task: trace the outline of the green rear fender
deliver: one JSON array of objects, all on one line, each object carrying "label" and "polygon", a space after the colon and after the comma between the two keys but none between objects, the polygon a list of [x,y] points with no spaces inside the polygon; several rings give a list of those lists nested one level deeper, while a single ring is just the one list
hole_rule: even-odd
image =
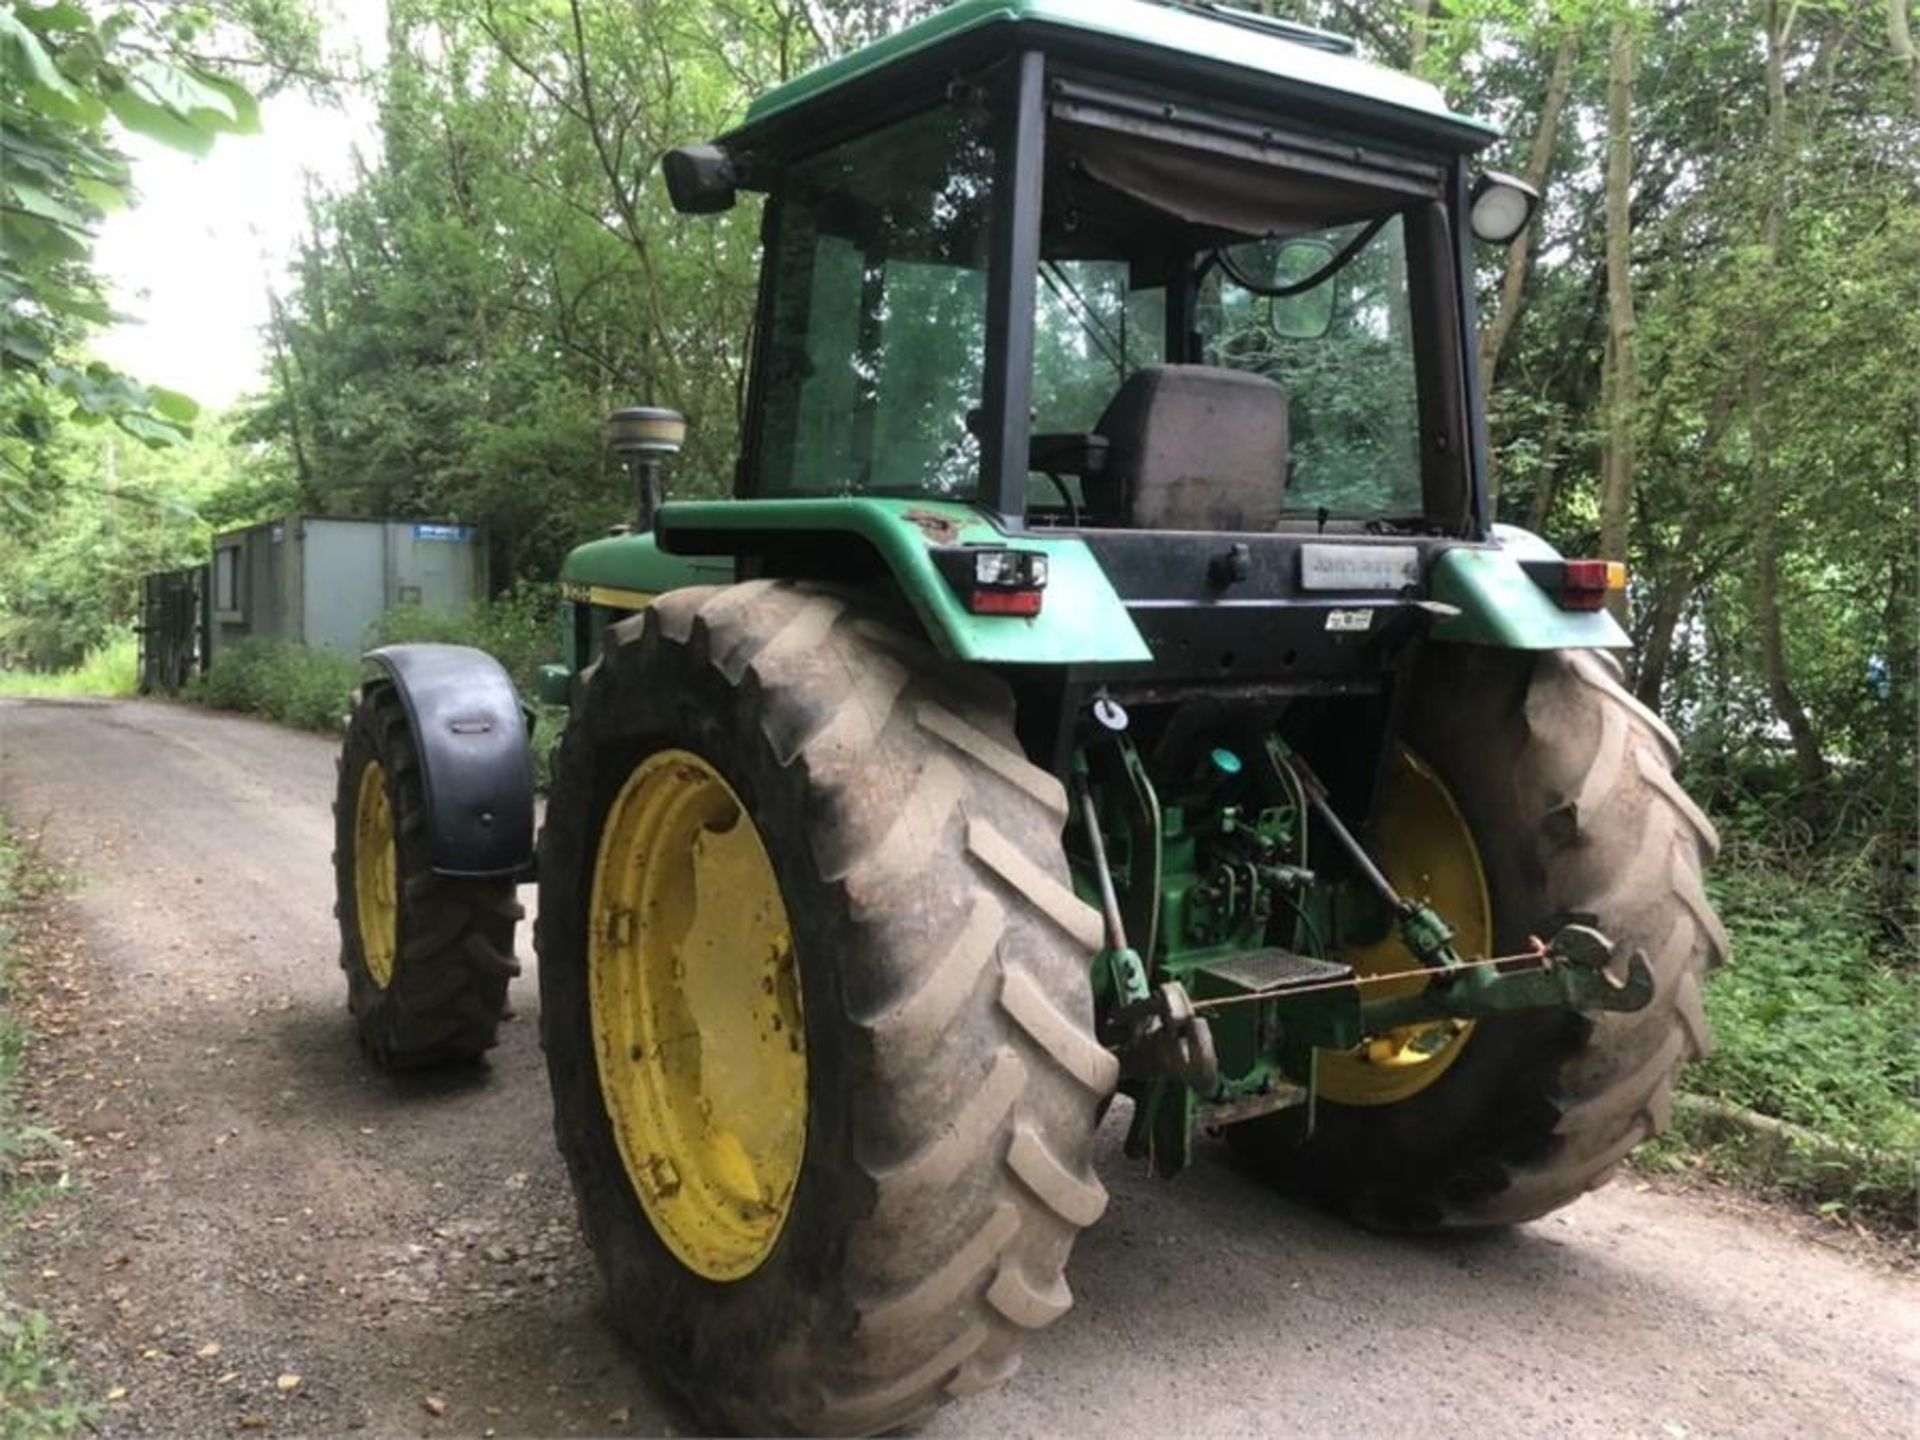
[{"label": "green rear fender", "polygon": [[[574,551],[562,573],[563,594],[618,605],[691,584],[731,582],[736,552],[763,552],[797,536],[853,535],[868,544],[887,566],[933,642],[946,654],[968,662],[1060,666],[1148,662],[1152,655],[1105,573],[1084,543],[1076,538],[1006,534],[977,510],[960,503],[871,497],[825,497],[808,499],[680,501],[662,507],[656,534],[609,538]],[[1495,526],[1494,545],[1452,547],[1437,558],[1428,577],[1431,598],[1457,611],[1434,626],[1436,641],[1528,650],[1627,648],[1631,640],[1609,613],[1564,611],[1521,569],[1521,559],[1559,557],[1550,544],[1524,530]],[[971,615],[934,564],[937,549],[970,545],[1009,545],[1048,556],[1049,578],[1042,613],[1032,618]]]},{"label": "green rear fender", "polygon": [[731,583],[736,574],[732,557],[692,556],[664,553],[653,533],[618,533],[579,546],[564,559],[560,575],[562,598],[580,603],[602,603],[617,608],[640,608],[661,593],[693,585]]},{"label": "green rear fender", "polygon": [[653,533],[633,533],[624,529],[576,548],[564,559],[559,578],[560,597],[567,603],[561,615],[560,650],[573,658],[568,662],[543,665],[538,674],[538,697],[548,705],[565,706],[571,701],[576,665],[584,666],[592,656],[578,653],[579,633],[575,630],[574,607],[588,607],[606,616],[643,611],[661,593],[693,585],[730,583],[736,578],[733,557],[671,555],[662,551]]},{"label": "green rear fender", "polygon": [[[955,503],[870,497],[671,502],[660,510],[656,529],[667,558],[765,551],[804,535],[852,535],[869,544],[887,566],[934,644],[944,653],[965,662],[1048,666],[1145,662],[1153,658],[1117,593],[1085,543],[1073,538],[1006,534],[970,506]],[[969,545],[1003,545],[1047,556],[1048,576],[1041,613],[1033,618],[972,615],[936,567],[934,550]]]},{"label": "green rear fender", "polygon": [[1559,559],[1559,552],[1538,536],[1515,526],[1495,525],[1494,546],[1449,548],[1434,563],[1429,578],[1431,598],[1459,612],[1435,624],[1432,634],[1435,641],[1524,650],[1619,649],[1630,647],[1631,639],[1611,615],[1603,611],[1579,612],[1563,610],[1521,567],[1521,559]]}]

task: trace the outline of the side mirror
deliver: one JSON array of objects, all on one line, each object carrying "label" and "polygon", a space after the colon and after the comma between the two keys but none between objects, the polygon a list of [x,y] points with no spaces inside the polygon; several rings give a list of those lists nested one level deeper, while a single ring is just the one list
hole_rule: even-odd
[{"label": "side mirror", "polygon": [[738,176],[731,154],[720,146],[709,144],[693,144],[670,150],[662,159],[662,169],[671,201],[676,211],[683,214],[717,214],[729,210],[736,202]]},{"label": "side mirror", "polygon": [[674,410],[650,407],[634,407],[613,412],[606,421],[607,447],[631,473],[636,493],[636,521],[632,529],[634,533],[644,533],[652,527],[654,516],[663,498],[662,472],[665,461],[681,451],[687,429],[684,417]]},{"label": "side mirror", "polygon": [[1278,338],[1290,340],[1317,340],[1331,329],[1336,307],[1337,283],[1331,271],[1338,257],[1334,246],[1320,238],[1293,238],[1277,243],[1269,240],[1236,245],[1224,251],[1232,278],[1260,299],[1266,327]]},{"label": "side mirror", "polygon": [[1529,223],[1539,203],[1539,193],[1531,186],[1513,176],[1498,172],[1484,172],[1475,179],[1470,193],[1469,208],[1469,224],[1475,237],[1487,243],[1507,244],[1519,236]]},{"label": "side mirror", "polygon": [[[1319,239],[1293,239],[1282,243],[1274,253],[1272,265],[1274,287],[1281,292],[1268,301],[1268,326],[1283,339],[1316,340],[1326,335],[1333,325],[1339,284],[1334,276],[1325,274],[1336,261],[1336,251],[1329,242]],[[1324,277],[1317,283],[1293,293],[1286,293],[1319,275]]]}]

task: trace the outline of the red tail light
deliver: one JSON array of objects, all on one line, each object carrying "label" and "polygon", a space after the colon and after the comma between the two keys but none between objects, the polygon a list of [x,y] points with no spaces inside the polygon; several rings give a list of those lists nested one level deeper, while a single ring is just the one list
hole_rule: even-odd
[{"label": "red tail light", "polygon": [[1603,608],[1610,593],[1624,592],[1626,585],[1626,567],[1622,562],[1591,559],[1576,559],[1563,562],[1563,578],[1557,601],[1562,608],[1575,611],[1597,611]]},{"label": "red tail light", "polygon": [[1623,562],[1595,559],[1541,560],[1527,559],[1521,562],[1526,574],[1551,595],[1558,607],[1566,610],[1591,612],[1603,609],[1609,595],[1626,590],[1627,570]]},{"label": "red tail light", "polygon": [[970,611],[976,614],[1032,617],[1041,613],[1043,596],[1041,590],[1004,590],[982,589],[970,592],[965,598]]},{"label": "red tail light", "polygon": [[1033,617],[1041,613],[1048,572],[1048,558],[1044,553],[996,546],[967,546],[942,549],[932,552],[940,570],[971,613],[982,615]]}]

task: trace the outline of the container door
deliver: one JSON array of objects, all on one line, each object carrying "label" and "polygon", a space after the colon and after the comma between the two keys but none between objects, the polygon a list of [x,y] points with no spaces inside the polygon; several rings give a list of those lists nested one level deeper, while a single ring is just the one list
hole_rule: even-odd
[{"label": "container door", "polygon": [[397,562],[397,600],[441,613],[466,613],[480,596],[481,588],[477,567],[480,550],[476,527],[443,523],[416,522],[391,526]]},{"label": "container door", "polygon": [[327,647],[357,656],[370,646],[373,628],[386,608],[386,575],[383,526],[376,522],[307,519],[304,523],[303,557],[306,643],[313,647]]}]

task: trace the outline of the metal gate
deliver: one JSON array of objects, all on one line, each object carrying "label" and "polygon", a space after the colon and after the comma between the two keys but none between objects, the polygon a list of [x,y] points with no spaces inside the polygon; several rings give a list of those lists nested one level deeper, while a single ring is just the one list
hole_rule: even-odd
[{"label": "metal gate", "polygon": [[136,629],[139,640],[139,692],[177,694],[189,680],[203,672],[206,655],[208,566],[202,565],[143,576],[141,620]]}]

